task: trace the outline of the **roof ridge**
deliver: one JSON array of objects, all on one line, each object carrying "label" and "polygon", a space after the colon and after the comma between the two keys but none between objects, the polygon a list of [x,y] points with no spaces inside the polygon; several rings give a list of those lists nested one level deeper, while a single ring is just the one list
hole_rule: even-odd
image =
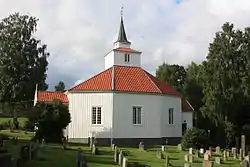
[{"label": "roof ridge", "polygon": [[64,95],[64,92],[54,91],[43,91],[39,90],[36,92],[40,92],[53,93],[63,93]]},{"label": "roof ridge", "polygon": [[92,77],[80,83],[69,89],[67,90],[70,91],[80,85],[98,76],[111,69],[113,67],[111,67],[107,69],[99,73],[98,73]]},{"label": "roof ridge", "polygon": [[161,89],[155,84],[156,83],[152,81],[152,80],[148,75],[149,73],[143,69],[141,68],[144,73],[144,74],[153,84],[160,92],[161,93],[163,93]]}]

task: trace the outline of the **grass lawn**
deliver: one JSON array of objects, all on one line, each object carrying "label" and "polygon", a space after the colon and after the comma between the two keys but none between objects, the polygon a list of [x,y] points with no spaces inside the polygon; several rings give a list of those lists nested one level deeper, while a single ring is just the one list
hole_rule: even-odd
[{"label": "grass lawn", "polygon": [[[19,121],[21,127],[22,127],[26,124],[24,123],[29,119],[25,117],[18,117],[18,121]],[[0,124],[7,123],[10,119],[12,122],[13,118],[12,118],[0,117]]]},{"label": "grass lawn", "polygon": [[[87,146],[79,145],[70,145],[71,150],[63,150],[61,145],[46,145],[40,149],[40,160],[35,160],[28,163],[28,167],[45,167],[43,166],[50,167],[65,167],[74,166],[76,158],[77,148],[81,148],[86,158],[92,167],[118,167],[118,165],[113,162],[113,152],[111,151],[111,147],[97,147],[100,151],[100,155],[91,155],[90,150]],[[121,148],[127,158],[128,158],[129,162],[137,162],[141,164],[148,165],[152,167],[163,167],[166,160],[161,160],[156,157],[156,150],[161,148],[155,148],[149,149],[145,151],[140,151],[135,148]],[[10,133],[8,130],[0,132],[6,134],[13,136],[19,136],[20,139],[24,139],[16,145],[13,145],[10,140],[7,143],[8,150],[16,157],[18,156],[21,145],[25,143],[29,139],[30,139],[33,134],[31,133],[25,133],[22,131],[17,131],[14,133]],[[177,150],[177,146],[168,146],[164,154],[168,155],[170,160],[171,166],[178,167],[183,167],[184,161],[184,156],[187,152]],[[240,161],[232,159],[231,157],[228,161],[221,165],[215,165],[215,167],[220,167],[218,166],[227,167],[240,167]],[[192,167],[198,167],[202,166],[203,158],[196,159],[195,157]]]}]

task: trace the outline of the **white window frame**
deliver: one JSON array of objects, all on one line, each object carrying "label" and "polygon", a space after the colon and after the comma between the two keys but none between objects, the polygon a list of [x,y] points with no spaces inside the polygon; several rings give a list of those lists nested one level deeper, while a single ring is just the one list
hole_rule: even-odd
[{"label": "white window frame", "polygon": [[174,108],[169,108],[168,112],[169,116],[168,124],[171,125],[175,124],[174,123]]},{"label": "white window frame", "polygon": [[126,53],[125,52],[124,59],[125,57],[125,62],[128,62],[126,63],[130,62],[130,54]]},{"label": "white window frame", "polygon": [[102,110],[102,107],[100,106],[92,106],[91,109],[91,124],[94,125],[102,125],[102,112],[103,114]]},{"label": "white window frame", "polygon": [[132,121],[133,125],[142,125],[142,107],[140,106],[133,106],[132,109]]}]

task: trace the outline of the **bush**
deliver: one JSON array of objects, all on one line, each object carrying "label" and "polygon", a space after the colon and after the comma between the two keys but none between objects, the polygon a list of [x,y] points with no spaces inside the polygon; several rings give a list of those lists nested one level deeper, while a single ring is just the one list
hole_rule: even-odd
[{"label": "bush", "polygon": [[189,148],[191,147],[196,149],[201,148],[208,147],[209,142],[209,138],[205,130],[196,128],[191,128],[193,129],[187,129],[183,137],[182,136],[182,140],[181,142],[182,146],[184,149]]},{"label": "bush", "polygon": [[2,122],[0,125],[0,130],[5,130],[9,129],[9,123],[7,122]]},{"label": "bush", "polygon": [[24,130],[30,131],[34,131],[34,124],[30,121],[28,120],[24,122],[24,128],[23,126]]},{"label": "bush", "polygon": [[63,105],[60,101],[55,99],[52,104],[38,103],[36,105],[33,109],[32,113],[34,114],[29,116],[29,120],[32,122],[36,122],[38,130],[36,132],[36,138],[40,140],[43,139],[47,142],[61,142],[63,135],[63,131],[71,121],[70,114],[67,106]]}]

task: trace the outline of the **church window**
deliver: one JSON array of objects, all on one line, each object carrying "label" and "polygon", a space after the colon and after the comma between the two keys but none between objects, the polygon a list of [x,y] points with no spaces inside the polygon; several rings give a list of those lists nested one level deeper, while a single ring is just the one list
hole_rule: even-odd
[{"label": "church window", "polygon": [[142,115],[141,111],[141,107],[133,107],[133,123],[134,125],[138,125],[142,124],[141,117],[141,113]]},{"label": "church window", "polygon": [[129,54],[125,54],[125,62],[129,62],[130,60],[130,55]]},{"label": "church window", "polygon": [[169,108],[169,124],[174,124],[174,109],[173,108]]},{"label": "church window", "polygon": [[102,124],[102,120],[101,117],[102,119],[102,114],[101,107],[92,107],[92,124],[96,125],[97,124]]}]

